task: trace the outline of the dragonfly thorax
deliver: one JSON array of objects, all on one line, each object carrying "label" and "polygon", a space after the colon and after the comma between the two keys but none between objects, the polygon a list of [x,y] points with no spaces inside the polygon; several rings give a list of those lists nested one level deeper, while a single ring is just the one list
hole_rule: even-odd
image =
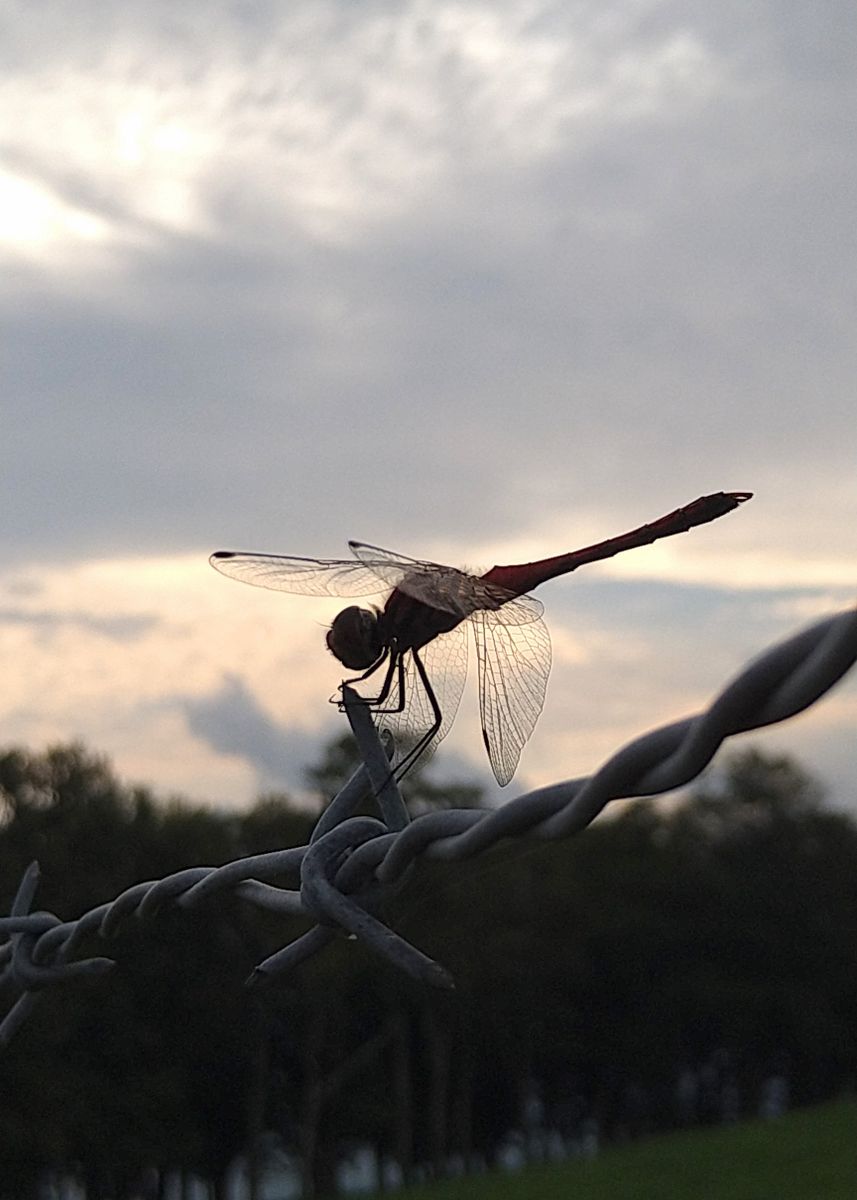
[{"label": "dragonfly thorax", "polygon": [[326,636],[326,645],[331,652],[348,670],[367,670],[382,658],[387,647],[377,610],[349,606],[335,617]]}]

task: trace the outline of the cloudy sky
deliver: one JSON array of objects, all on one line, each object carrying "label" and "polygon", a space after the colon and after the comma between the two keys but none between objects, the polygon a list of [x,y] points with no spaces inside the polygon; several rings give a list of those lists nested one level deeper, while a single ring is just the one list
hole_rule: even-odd
[{"label": "cloudy sky", "polygon": [[[213,573],[206,556],[220,547],[337,558],[351,537],[471,568],[552,554],[618,533],[711,490],[752,489],[755,500],[712,526],[543,587],[555,658],[546,707],[512,789],[585,773],[629,736],[702,707],[750,656],[813,619],[851,604],[857,582],[857,377],[854,129],[857,29],[848,0],[815,3],[495,0],[168,2],[164,0],[7,0],[0,11],[0,373],[2,744],[44,745],[76,737],[110,756],[124,777],[218,804],[246,805],[261,789],[301,787],[302,771],[342,720],[327,701],[341,674],[323,647],[323,628],[341,604],[253,590]],[[758,736],[761,749],[793,752],[857,807],[857,686],[852,679],[801,719]],[[472,688],[438,761],[456,774],[486,772]]]}]

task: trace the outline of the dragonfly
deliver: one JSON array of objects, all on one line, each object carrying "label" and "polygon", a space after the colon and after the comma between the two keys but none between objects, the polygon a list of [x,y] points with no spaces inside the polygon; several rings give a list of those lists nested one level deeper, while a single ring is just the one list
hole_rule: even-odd
[{"label": "dragonfly", "polygon": [[475,637],[482,736],[493,772],[501,787],[510,782],[543,708],[551,662],[551,644],[540,601],[528,593],[545,582],[587,565],[700,526],[727,514],[752,497],[751,492],[720,492],[706,495],[655,520],[614,538],[538,561],[494,567],[480,575],[389,551],[366,543],[349,541],[352,559],[320,559],[235,551],[218,551],[210,556],[211,565],[228,577],[260,587],[301,595],[359,597],[388,593],[382,604],[370,607],[348,606],[336,616],[326,634],[326,647],[347,670],[361,673],[345,682],[374,689],[374,695],[359,694],[373,712],[377,727],[391,731],[395,745],[393,765],[398,779],[422,756],[433,751],[452,726],[461,698],[467,666],[468,626]]}]

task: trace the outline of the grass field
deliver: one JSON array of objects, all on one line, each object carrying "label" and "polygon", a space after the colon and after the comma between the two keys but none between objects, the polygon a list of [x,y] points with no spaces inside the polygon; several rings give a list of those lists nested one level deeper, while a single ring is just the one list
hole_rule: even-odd
[{"label": "grass field", "polygon": [[514,1174],[495,1173],[399,1192],[407,1200],[532,1200],[735,1200],[855,1200],[857,1196],[857,1101],[848,1100],[794,1112],[771,1122],[752,1121],[729,1127],[667,1135],[608,1150],[594,1160],[534,1168]]}]

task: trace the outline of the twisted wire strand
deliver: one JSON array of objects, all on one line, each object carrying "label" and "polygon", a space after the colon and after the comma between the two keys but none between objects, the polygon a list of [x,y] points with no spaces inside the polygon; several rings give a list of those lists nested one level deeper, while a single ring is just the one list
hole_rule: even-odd
[{"label": "twisted wire strand", "polygon": [[[378,919],[376,910],[398,889],[421,856],[454,860],[472,858],[508,838],[561,839],[583,830],[614,799],[659,795],[685,785],[701,772],[727,737],[789,719],[813,704],[841,679],[857,661],[857,607],[822,620],[774,646],[750,662],[701,713],[642,734],[617,751],[594,774],[531,791],[495,810],[448,810],[423,815],[410,823],[384,748],[363,704],[345,689],[345,708],[365,762],[324,810],[307,845],[254,855],[217,867],[194,867],[157,880],[139,883],[73,921],[64,922],[51,913],[30,912],[40,876],[36,863],[26,870],[8,916],[0,922],[0,988],[16,995],[0,1026],[0,1046],[8,1042],[27,1017],[40,991],[75,977],[110,971],[114,961],[103,956],[69,961],[85,936],[93,931],[110,939],[127,918],[152,919],[165,904],[188,908],[202,905],[216,893],[230,892],[271,913],[312,916],[319,924],[257,965],[247,984],[264,985],[326,947],[339,933],[353,936],[418,980],[446,990],[455,986],[449,972]],[[383,819],[351,815],[364,796],[377,795]]]}]

